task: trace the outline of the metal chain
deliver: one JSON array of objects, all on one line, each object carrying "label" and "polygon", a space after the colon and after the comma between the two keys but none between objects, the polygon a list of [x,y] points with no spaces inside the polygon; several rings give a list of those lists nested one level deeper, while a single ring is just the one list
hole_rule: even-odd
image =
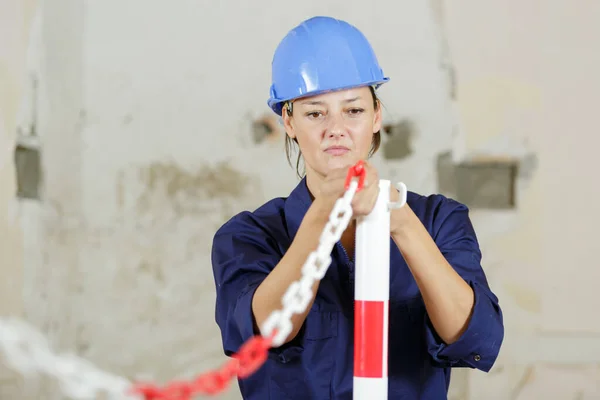
[{"label": "metal chain", "polygon": [[261,327],[261,334],[265,337],[272,337],[272,344],[274,348],[282,345],[293,329],[291,318],[294,313],[299,314],[305,311],[312,298],[312,288],[314,283],[324,277],[332,261],[331,254],[334,247],[347,227],[352,216],[351,202],[358,188],[358,183],[353,180],[349,184],[344,196],[337,200],[326,225],[320,237],[318,248],[310,254],[302,268],[302,278],[292,283],[287,290],[282,298],[283,308],[275,311],[267,318]]}]

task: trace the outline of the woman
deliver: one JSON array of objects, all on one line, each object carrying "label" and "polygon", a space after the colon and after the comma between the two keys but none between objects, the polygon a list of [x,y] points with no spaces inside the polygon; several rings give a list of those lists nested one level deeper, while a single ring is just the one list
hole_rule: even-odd
[{"label": "woman", "polygon": [[[301,278],[301,269],[308,255],[317,248],[319,238],[336,200],[342,196],[348,167],[360,160],[366,160],[379,148],[382,119],[376,88],[387,82],[370,45],[361,32],[347,22],[325,17],[310,18],[290,31],[278,46],[273,59],[269,106],[283,119],[287,145],[298,145],[306,170],[306,175],[287,198],[275,198],[253,212],[242,212],[223,225],[215,235],[212,258],[217,295],[216,320],[221,330],[225,353],[232,356],[246,340],[256,334],[269,315],[282,307],[281,299],[290,284]],[[498,356],[504,333],[502,315],[497,299],[488,286],[484,272],[480,266],[481,252],[465,206],[441,195],[422,196],[409,191],[406,206],[392,210],[390,225],[390,306],[388,379],[390,399],[446,399],[451,367],[469,367],[488,372]],[[292,316],[292,330],[284,344],[270,350],[268,360],[256,373],[238,383],[245,399],[352,399],[353,370],[354,238],[356,224],[352,222],[331,254],[332,262],[324,278],[313,286],[313,297],[306,312]],[[363,189],[355,195],[352,205],[354,218],[365,215],[372,210],[378,195],[378,176],[375,167],[365,163],[367,174]],[[395,189],[391,194],[392,202],[399,198]]]}]

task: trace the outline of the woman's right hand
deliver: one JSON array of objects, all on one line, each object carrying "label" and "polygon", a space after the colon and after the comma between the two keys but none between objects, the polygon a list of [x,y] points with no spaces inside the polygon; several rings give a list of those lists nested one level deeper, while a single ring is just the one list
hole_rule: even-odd
[{"label": "woman's right hand", "polygon": [[[346,190],[345,185],[346,179],[350,166],[342,168],[334,169],[327,175],[315,195],[314,207],[318,210],[318,215],[327,219],[332,211],[336,201],[343,196]],[[364,166],[366,173],[362,189],[355,194],[352,201],[353,218],[368,215],[373,209],[376,203],[379,192],[379,179],[377,171],[375,167],[365,161]]]}]

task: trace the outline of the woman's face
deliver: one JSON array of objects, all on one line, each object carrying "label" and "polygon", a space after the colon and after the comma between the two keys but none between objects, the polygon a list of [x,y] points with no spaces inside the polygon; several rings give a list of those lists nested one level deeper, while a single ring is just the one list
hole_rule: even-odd
[{"label": "woman's face", "polygon": [[283,119],[287,135],[292,139],[296,139],[300,148],[305,162],[307,176],[316,173],[322,177],[327,175],[332,169],[347,167],[368,158],[374,134],[381,129],[381,107],[374,108],[373,96],[369,87],[358,88],[331,92],[323,94],[299,99],[293,102],[293,116],[288,116],[284,108]]}]

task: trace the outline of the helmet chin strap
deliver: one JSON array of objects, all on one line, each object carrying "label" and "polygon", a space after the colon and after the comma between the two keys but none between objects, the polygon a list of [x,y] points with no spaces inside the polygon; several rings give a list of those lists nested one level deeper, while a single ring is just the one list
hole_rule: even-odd
[{"label": "helmet chin strap", "polygon": [[293,111],[293,103],[290,101],[286,101],[283,106],[283,109],[285,109],[289,117],[290,116],[291,118]]}]

